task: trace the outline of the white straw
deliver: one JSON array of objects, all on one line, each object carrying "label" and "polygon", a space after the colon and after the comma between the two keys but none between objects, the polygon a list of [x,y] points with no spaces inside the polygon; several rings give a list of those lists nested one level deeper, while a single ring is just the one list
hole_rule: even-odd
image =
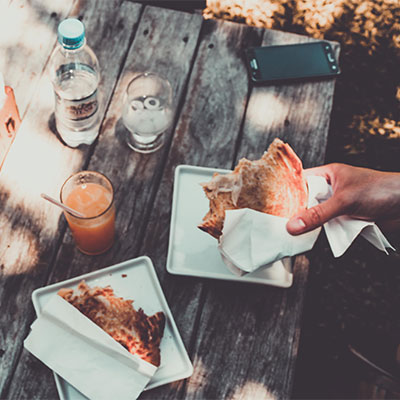
[{"label": "white straw", "polygon": [[53,204],[58,206],[64,210],[77,217],[84,218],[85,218],[85,215],[69,207],[53,198],[47,195],[48,194],[41,193],[41,197],[46,200],[52,203]]}]

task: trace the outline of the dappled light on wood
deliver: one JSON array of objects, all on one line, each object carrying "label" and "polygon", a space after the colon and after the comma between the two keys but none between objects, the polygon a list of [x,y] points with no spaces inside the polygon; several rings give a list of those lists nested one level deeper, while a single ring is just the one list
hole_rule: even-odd
[{"label": "dappled light on wood", "polygon": [[[1,10],[4,6],[0,6],[0,13],[4,16],[1,20],[0,29],[1,34],[0,37],[0,47],[7,48],[18,44],[18,36],[14,35],[14,32],[26,29],[26,24],[35,25],[35,35],[31,35],[24,41],[24,45],[28,48],[35,48],[40,43],[47,39],[51,29],[46,25],[39,22],[37,13],[32,6],[26,6],[29,10],[24,19],[20,18],[19,6],[18,2],[13,2],[7,13],[2,13]],[[42,8],[45,5],[41,4]],[[12,15],[9,15],[10,11]],[[6,14],[8,18],[5,18]]]},{"label": "dappled light on wood", "polygon": [[[40,89],[36,93],[35,103],[33,107],[40,110],[40,114],[48,116],[41,121],[38,127],[36,118],[28,118],[23,121],[14,143],[8,155],[3,168],[8,174],[0,174],[0,181],[4,189],[12,193],[14,203],[23,205],[26,211],[34,212],[41,208],[43,201],[40,197],[40,193],[44,192],[58,199],[60,189],[62,184],[69,174],[64,172],[66,161],[60,155],[59,150],[61,146],[59,140],[49,127],[49,121],[53,107],[53,95],[50,81],[46,78],[42,80]],[[51,206],[50,210],[55,209]]]},{"label": "dappled light on wood", "polygon": [[260,399],[276,399],[277,397],[272,394],[262,383],[248,381],[241,387],[237,387],[231,397],[228,398],[231,400],[239,400]]},{"label": "dappled light on wood", "polygon": [[[3,233],[9,231],[14,239],[7,250],[5,259],[1,260],[6,266],[15,264],[18,252],[25,255],[30,264],[23,268],[29,268],[35,265],[38,259],[36,245],[39,233],[43,238],[52,239],[56,236],[59,218],[61,213],[60,209],[43,200],[39,195],[43,192],[58,199],[60,189],[64,181],[70,174],[66,169],[66,164],[72,163],[60,155],[64,152],[73,151],[64,147],[49,126],[53,107],[53,96],[51,84],[46,75],[40,83],[30,115],[22,123],[0,173],[0,191],[9,195],[7,203],[14,209],[9,212],[10,219],[2,221],[1,227]],[[14,227],[15,220],[22,221],[21,226]],[[35,247],[34,254],[31,254],[33,243]],[[28,261],[21,260],[21,267]],[[31,232],[34,225],[35,233]],[[82,153],[76,151],[77,155]]]},{"label": "dappled light on wood", "polygon": [[[69,174],[64,167],[72,163],[61,156],[61,152],[73,150],[65,150],[55,133],[51,117],[54,107],[54,94],[47,72],[43,70],[48,57],[56,42],[56,20],[71,6],[63,1],[46,0],[39,2],[27,2],[20,0],[0,2],[0,52],[6,56],[0,57],[0,70],[4,75],[5,83],[13,87],[18,108],[23,121],[0,172],[0,193],[2,197],[2,207],[3,215],[0,223],[0,227],[3,237],[7,237],[7,243],[3,242],[1,249],[1,272],[7,275],[17,275],[33,269],[39,263],[40,253],[44,251],[43,242],[54,239],[57,234],[58,223],[61,213],[59,209],[41,199],[40,193],[44,192],[58,199],[60,187]],[[26,117],[27,106],[30,102],[29,113]],[[82,161],[78,150],[78,162]],[[30,35],[24,34],[29,27]],[[9,267],[18,266],[11,271]],[[46,54],[41,57],[41,52]]]},{"label": "dappled light on wood", "polygon": [[250,101],[253,106],[248,108],[247,118],[252,127],[257,128],[261,128],[265,126],[266,122],[274,119],[279,115],[280,119],[284,120],[289,111],[290,107],[290,103],[286,103],[276,96],[278,95],[272,91],[259,91],[254,93]]},{"label": "dappled light on wood", "polygon": [[[8,242],[1,257],[1,272],[3,276],[12,275],[17,275],[27,273],[35,267],[38,261],[38,242],[39,238],[33,233],[21,227],[14,227],[10,226],[10,222],[4,214],[0,218],[0,228],[3,236],[7,234]],[[10,266],[17,266],[17,268],[9,269]]]},{"label": "dappled light on wood", "polygon": [[66,4],[65,0],[42,0],[38,1],[30,2],[33,3],[33,7],[44,12],[48,12],[50,11],[58,13],[62,12],[65,8],[65,4]]},{"label": "dappled light on wood", "polygon": [[187,393],[190,394],[198,392],[200,388],[206,386],[208,382],[207,373],[207,367],[203,363],[200,358],[196,356],[193,361],[194,370],[193,375],[189,378],[186,389]]},{"label": "dappled light on wood", "polygon": [[[62,1],[49,1],[42,1],[38,7],[30,5],[26,5],[25,13],[21,14],[21,6],[20,1],[14,1],[8,8],[8,1],[0,3],[0,50],[4,49],[6,50],[15,46],[22,44],[28,51],[36,48],[47,41],[50,33],[52,35],[52,29],[47,25],[40,22],[37,8],[54,11],[61,9]],[[35,27],[35,34],[33,35],[26,36],[23,43],[20,43],[20,37],[14,33],[25,30],[27,25]],[[10,60],[4,59],[0,59],[0,70],[4,70]],[[22,14],[25,17],[21,18]]]},{"label": "dappled light on wood", "polygon": [[[278,87],[258,88],[254,88],[248,104],[246,119],[244,126],[244,132],[250,132],[254,140],[258,138],[266,138],[269,134],[284,139],[294,131],[297,135],[296,139],[306,140],[305,137],[310,137],[315,134],[323,123],[324,116],[320,115],[321,102],[323,98],[324,88],[323,83],[317,83],[314,85],[321,85],[319,90],[313,91],[313,86],[308,84],[299,86],[295,84],[288,86],[286,90],[279,91]],[[265,148],[255,147],[253,152],[248,150],[246,154],[240,155],[250,159],[261,156],[263,150],[266,150],[269,143],[265,142]],[[306,155],[300,154],[303,161],[304,165],[308,165],[308,159]],[[297,145],[294,141],[291,145]]]},{"label": "dappled light on wood", "polygon": [[[71,6],[67,1],[60,0],[32,1],[19,0],[11,1],[0,1],[0,51],[2,55],[0,59],[0,69],[3,73],[6,84],[13,87],[20,114],[23,119],[27,107],[30,102],[50,53],[53,49],[57,41],[57,22],[70,10]],[[29,30],[29,34],[25,33]]]},{"label": "dappled light on wood", "polygon": [[59,197],[60,188],[67,176],[62,173],[65,161],[62,159],[57,151],[57,144],[38,136],[30,135],[30,128],[35,129],[28,123],[23,123],[20,131],[14,143],[15,148],[19,148],[18,154],[14,153],[12,148],[8,156],[4,165],[4,169],[7,169],[7,174],[0,174],[0,181],[3,188],[12,193],[13,204],[23,206],[27,213],[30,211],[35,212],[42,206],[44,202],[39,195],[43,192],[57,198]]}]

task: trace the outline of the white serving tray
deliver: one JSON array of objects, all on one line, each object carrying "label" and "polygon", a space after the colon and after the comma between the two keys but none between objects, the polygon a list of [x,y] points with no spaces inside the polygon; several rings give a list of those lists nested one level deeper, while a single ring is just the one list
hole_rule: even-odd
[{"label": "white serving tray", "polygon": [[[39,315],[47,302],[52,296],[56,295],[60,288],[75,288],[83,278],[89,286],[97,286],[104,287],[109,285],[113,288],[116,295],[128,299],[133,299],[135,309],[142,308],[146,314],[151,315],[159,311],[163,311],[166,318],[165,331],[160,345],[161,357],[161,364],[145,389],[147,390],[178,380],[187,378],[193,374],[193,368],[162,290],[152,263],[149,257],[145,256],[126,261],[103,269],[61,282],[37,289],[32,294],[32,300],[37,315]],[[62,400],[82,400],[87,398],[58,375],[54,373],[57,389]]]},{"label": "white serving tray", "polygon": [[278,261],[263,269],[258,270],[243,276],[238,276],[232,273],[223,262],[217,246],[217,240],[206,233],[197,228],[208,211],[209,203],[200,184],[209,181],[215,172],[224,174],[232,171],[226,170],[184,165],[179,165],[175,171],[172,210],[167,264],[166,268],[171,274],[186,275],[200,277],[270,285],[287,288],[291,286],[293,282],[291,260],[288,258],[283,261]]}]

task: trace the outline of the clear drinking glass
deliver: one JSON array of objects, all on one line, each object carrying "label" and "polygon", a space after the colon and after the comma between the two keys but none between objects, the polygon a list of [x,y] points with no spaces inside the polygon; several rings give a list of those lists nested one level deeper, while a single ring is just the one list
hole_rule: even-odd
[{"label": "clear drinking glass", "polygon": [[62,186],[60,193],[60,200],[64,204],[84,215],[84,217],[78,217],[64,211],[64,214],[71,230],[76,244],[79,250],[86,254],[93,255],[101,254],[109,249],[112,245],[114,241],[115,229],[115,216],[114,195],[113,186],[106,176],[94,171],[81,171],[69,177]]},{"label": "clear drinking glass", "polygon": [[173,116],[172,105],[172,89],[170,84],[167,80],[152,72],[147,72],[139,75],[130,81],[125,94],[123,113],[123,123],[129,132],[126,136],[126,140],[129,147],[138,152],[143,153],[150,153],[156,151],[163,145],[165,132],[171,125]]}]

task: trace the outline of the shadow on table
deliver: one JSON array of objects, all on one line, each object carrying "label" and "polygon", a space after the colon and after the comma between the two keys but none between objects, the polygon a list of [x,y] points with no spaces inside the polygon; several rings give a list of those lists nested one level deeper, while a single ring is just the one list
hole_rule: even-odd
[{"label": "shadow on table", "polygon": [[126,140],[128,132],[126,128],[123,123],[122,117],[120,117],[117,122],[115,126],[115,136],[120,144],[127,147]]},{"label": "shadow on table", "polygon": [[183,0],[179,1],[159,0],[136,0],[136,2],[146,5],[166,8],[178,10],[183,11],[192,12],[195,10],[204,9],[206,6],[206,0]]},{"label": "shadow on table", "polygon": [[53,112],[50,116],[48,122],[48,127],[51,133],[52,133],[56,136],[59,141],[65,145],[67,145],[66,144],[58,132],[56,126],[55,113]]}]

